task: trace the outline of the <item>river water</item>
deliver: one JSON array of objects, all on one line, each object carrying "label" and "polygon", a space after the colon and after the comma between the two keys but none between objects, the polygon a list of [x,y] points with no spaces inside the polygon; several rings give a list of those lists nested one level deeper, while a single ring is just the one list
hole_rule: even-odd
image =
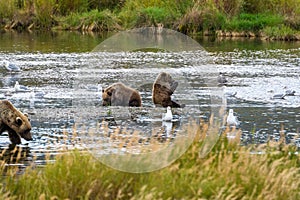
[{"label": "river water", "polygon": [[[5,133],[0,136],[0,147],[2,151],[2,159],[6,159],[12,164],[23,166],[34,163],[40,165],[50,161],[56,155],[67,150],[77,148],[81,149],[92,148],[91,138],[86,139],[86,134],[81,133],[91,131],[100,133],[99,137],[92,136],[102,141],[99,153],[109,153],[121,145],[124,151],[129,151],[125,144],[108,145],[103,139],[105,130],[112,136],[115,130],[126,127],[130,134],[136,130],[141,131],[143,140],[154,136],[165,141],[175,139],[183,134],[179,130],[192,119],[199,122],[199,120],[208,121],[211,115],[213,108],[221,105],[215,105],[211,98],[217,98],[219,103],[226,106],[226,112],[232,108],[240,123],[238,127],[242,132],[241,139],[241,145],[264,143],[271,139],[278,141],[283,133],[287,142],[300,147],[300,137],[299,131],[300,125],[300,43],[294,42],[268,42],[250,39],[223,40],[195,38],[204,49],[194,51],[166,52],[162,51],[154,52],[143,51],[119,52],[111,52],[93,51],[97,45],[113,34],[101,35],[72,32],[38,33],[19,33],[8,32],[0,34],[0,65],[3,66],[2,60],[7,60],[19,66],[23,71],[16,73],[7,72],[4,68],[0,68],[1,77],[0,84],[0,99],[9,99],[16,107],[30,115],[32,127],[33,141],[22,140],[22,145],[17,146],[27,155],[20,161],[16,162],[10,162],[9,140]],[[161,121],[161,116],[165,109],[154,107],[151,98],[152,84],[156,77],[162,70],[169,73],[180,83],[172,98],[187,106],[183,108],[173,110],[176,118],[172,124],[171,131]],[[102,107],[101,90],[116,81],[121,81],[140,91],[143,102],[143,107],[134,109],[115,107],[111,108]],[[228,80],[226,86],[217,85],[215,81],[220,71]],[[277,94],[283,94],[288,90],[295,90],[295,95],[277,99],[272,98]],[[16,81],[27,87],[28,91],[15,92],[14,87]],[[98,126],[104,122],[105,128]]]}]

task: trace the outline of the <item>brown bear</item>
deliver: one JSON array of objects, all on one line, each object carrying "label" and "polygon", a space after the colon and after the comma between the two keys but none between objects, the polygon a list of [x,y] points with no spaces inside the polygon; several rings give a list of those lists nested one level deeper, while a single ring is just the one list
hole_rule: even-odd
[{"label": "brown bear", "polygon": [[137,107],[141,107],[141,97],[138,91],[134,89],[127,86],[120,82],[111,85],[105,89],[102,90],[102,94],[103,106],[124,106]]},{"label": "brown bear", "polygon": [[157,77],[153,85],[152,92],[152,98],[153,102],[155,105],[159,105],[164,107],[168,107],[168,106],[176,108],[184,107],[179,104],[171,100],[171,96],[174,92],[178,85],[178,82],[173,79],[170,74],[169,74],[165,72],[161,72]]},{"label": "brown bear", "polygon": [[30,122],[28,118],[28,115],[24,114],[17,109],[12,105],[12,103],[7,100],[0,100],[0,134],[1,134],[6,131],[8,132],[9,136],[9,138],[12,144],[19,144],[21,143],[21,139],[20,137],[24,138],[26,140],[32,140],[32,136],[30,132],[31,130],[31,126]]}]

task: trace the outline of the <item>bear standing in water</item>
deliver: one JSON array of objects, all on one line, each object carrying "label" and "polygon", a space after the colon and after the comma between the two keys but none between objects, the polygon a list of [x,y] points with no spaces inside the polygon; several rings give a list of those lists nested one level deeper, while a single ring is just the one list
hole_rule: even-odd
[{"label": "bear standing in water", "polygon": [[141,101],[141,97],[138,91],[134,89],[127,86],[120,82],[116,83],[115,83],[103,90],[102,89],[102,94],[103,106],[122,106],[139,107],[142,105]]},{"label": "bear standing in water", "polygon": [[21,139],[20,137],[24,138],[26,140],[32,140],[32,136],[30,132],[31,130],[31,125],[29,121],[28,116],[24,114],[18,110],[7,100],[0,100],[0,134],[1,134],[6,131],[8,132],[10,141],[14,144],[19,144],[21,143]]},{"label": "bear standing in water", "polygon": [[157,77],[153,85],[152,92],[152,99],[154,104],[156,105],[160,105],[164,107],[168,107],[169,106],[175,108],[179,108],[184,106],[182,105],[181,105],[171,100],[171,96],[174,92],[178,85],[178,82],[174,80],[173,79],[170,74],[169,74],[165,72],[161,72]]}]

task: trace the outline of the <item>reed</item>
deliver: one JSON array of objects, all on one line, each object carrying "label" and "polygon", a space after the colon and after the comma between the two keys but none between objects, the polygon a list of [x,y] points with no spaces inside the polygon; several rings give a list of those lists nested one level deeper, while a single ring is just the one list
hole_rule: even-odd
[{"label": "reed", "polygon": [[181,19],[178,26],[178,30],[180,31],[188,34],[201,32],[206,31],[213,31],[222,29],[226,21],[226,16],[214,2],[215,1],[197,1],[186,13]]},{"label": "reed", "polygon": [[61,29],[72,30],[93,31],[107,32],[108,31],[120,30],[121,26],[119,25],[119,21],[115,15],[109,10],[108,11],[107,9],[102,11],[94,10],[88,12],[80,13],[73,13],[65,17],[62,17],[58,20],[60,20],[60,25],[54,28]]},{"label": "reed", "polygon": [[35,15],[35,22],[37,27],[42,28],[48,29],[55,25],[55,20],[53,16],[54,12],[55,0],[51,0],[47,1],[43,0],[35,0],[34,3],[35,11],[34,9]]},{"label": "reed", "polygon": [[7,197],[7,199],[120,199],[243,199],[299,199],[300,195],[299,189],[300,185],[300,159],[295,147],[285,144],[284,139],[277,142],[272,141],[262,146],[241,147],[238,140],[228,140],[225,132],[219,139],[213,150],[204,158],[199,158],[199,152],[206,136],[207,124],[201,124],[200,128],[194,124],[189,130],[198,129],[197,134],[192,144],[185,154],[169,166],[157,171],[139,174],[121,172],[108,167],[99,162],[88,152],[75,150],[58,156],[54,164],[48,164],[43,168],[28,168],[24,174],[16,177],[13,170],[10,175],[5,177],[3,181],[1,197]]},{"label": "reed", "polygon": [[17,9],[15,6],[13,1],[1,1],[0,4],[0,23],[2,18],[3,21],[3,19],[12,18]]},{"label": "reed", "polygon": [[296,39],[293,37],[299,37],[300,39],[300,33],[285,25],[278,25],[280,26],[273,27],[271,26],[265,27],[263,31],[270,40],[274,39],[279,40],[292,40]]},{"label": "reed", "polygon": [[122,23],[125,28],[129,28],[145,26],[156,26],[157,23],[163,23],[165,27],[172,28],[176,22],[186,11],[194,2],[191,0],[177,0],[175,4],[174,1],[170,0],[163,1],[155,0],[130,0],[125,2],[118,15]]}]

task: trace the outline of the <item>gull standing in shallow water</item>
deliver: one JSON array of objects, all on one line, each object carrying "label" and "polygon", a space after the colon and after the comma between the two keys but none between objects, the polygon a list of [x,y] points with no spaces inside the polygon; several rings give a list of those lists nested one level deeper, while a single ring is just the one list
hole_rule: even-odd
[{"label": "gull standing in shallow water", "polygon": [[12,72],[20,72],[21,71],[20,67],[16,66],[16,65],[9,62],[10,61],[5,60],[4,63],[4,65],[7,71]]},{"label": "gull standing in shallow water", "polygon": [[224,77],[222,72],[220,72],[218,77],[217,78],[218,84],[221,85],[227,84],[228,80],[227,81],[226,77]]},{"label": "gull standing in shallow water", "polygon": [[277,94],[273,95],[274,96],[270,99],[285,99],[284,96],[285,98],[286,94]]},{"label": "gull standing in shallow water", "polygon": [[237,126],[239,125],[239,121],[238,121],[236,116],[234,116],[234,114],[233,109],[229,109],[229,113],[227,117],[227,125],[232,126]]},{"label": "gull standing in shallow water", "polygon": [[172,113],[171,108],[169,105],[167,108],[167,113],[163,115],[162,120],[165,121],[171,121],[173,117]]},{"label": "gull standing in shallow water", "polygon": [[286,90],[285,92],[285,96],[295,96],[296,91],[294,90]]},{"label": "gull standing in shallow water", "polygon": [[23,85],[20,85],[18,81],[17,80],[14,86],[15,92],[29,92],[30,91],[29,88]]}]

